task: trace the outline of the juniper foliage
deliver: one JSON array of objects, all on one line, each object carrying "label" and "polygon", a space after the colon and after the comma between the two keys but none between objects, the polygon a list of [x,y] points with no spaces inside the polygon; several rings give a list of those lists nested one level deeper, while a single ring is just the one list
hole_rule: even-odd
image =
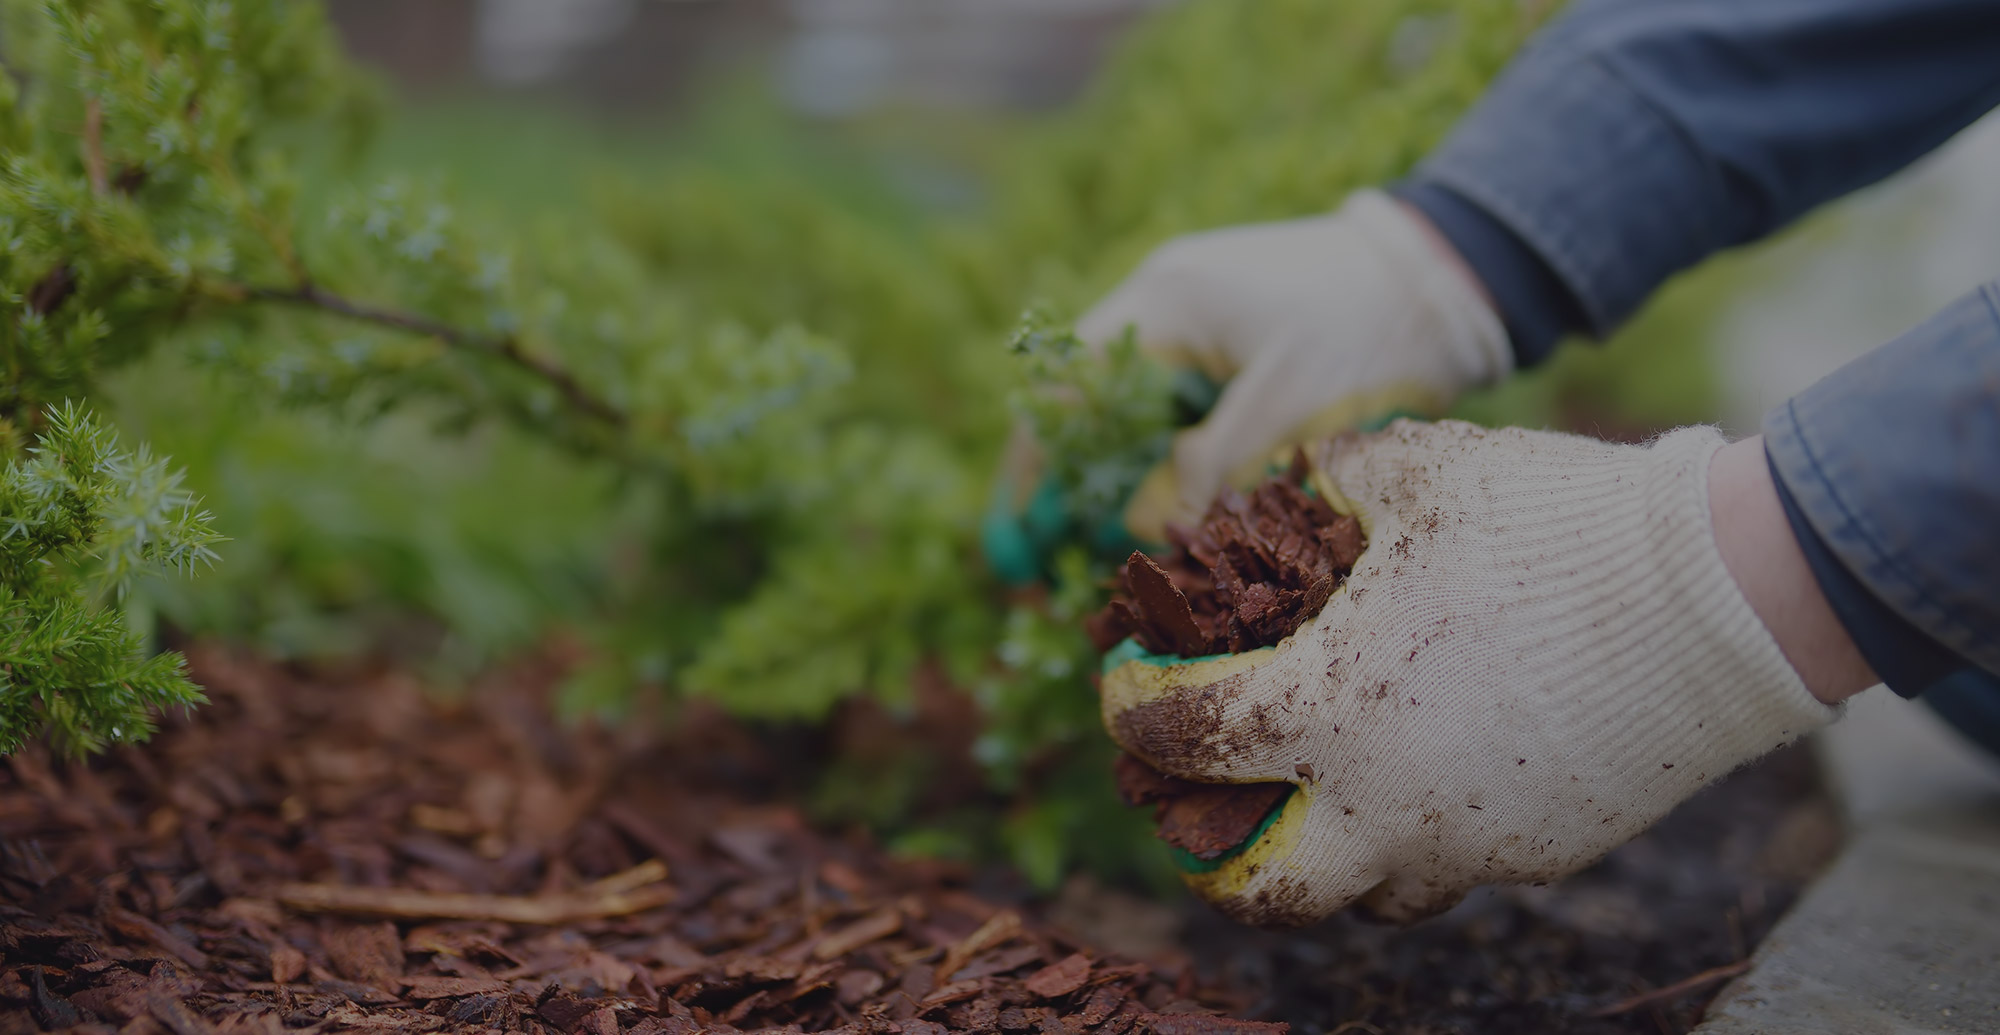
[{"label": "juniper foliage", "polygon": [[122,449],[115,434],[73,403],[51,411],[35,441],[0,470],[0,752],[10,752],[45,731],[59,748],[78,755],[112,743],[143,739],[152,729],[156,709],[200,703],[201,693],[187,678],[179,654],[151,654],[124,621],[119,607],[134,580],[152,573],[190,574],[213,561],[218,537],[196,499],[183,487],[183,476],[144,448]]}]

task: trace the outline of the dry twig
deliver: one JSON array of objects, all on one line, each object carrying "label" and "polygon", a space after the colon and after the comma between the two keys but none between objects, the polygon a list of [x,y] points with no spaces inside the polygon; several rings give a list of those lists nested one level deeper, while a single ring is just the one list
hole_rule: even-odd
[{"label": "dry twig", "polygon": [[847,926],[827,934],[814,945],[812,955],[814,959],[823,961],[846,955],[859,947],[896,933],[902,927],[903,917],[901,909],[893,906],[878,911]]},{"label": "dry twig", "polygon": [[1710,984],[1736,977],[1748,971],[1751,965],[1749,959],[1740,961],[1703,971],[1673,984],[1628,998],[1612,1005],[1593,1012],[1589,1016],[1599,1018],[1622,1014],[1661,1001],[1669,999]]},{"label": "dry twig", "polygon": [[1022,930],[1021,916],[1011,909],[995,915],[963,940],[950,948],[936,970],[937,979],[941,982],[947,981],[973,957],[986,949],[997,946],[1017,936]]},{"label": "dry twig", "polygon": [[291,883],[281,886],[276,897],[282,905],[304,912],[331,913],[399,919],[452,919],[554,926],[587,920],[626,915],[669,904],[676,896],[676,890],[663,882],[668,873],[664,864],[653,860],[570,893],[530,896],[432,892],[408,889],[363,887],[317,883]]}]

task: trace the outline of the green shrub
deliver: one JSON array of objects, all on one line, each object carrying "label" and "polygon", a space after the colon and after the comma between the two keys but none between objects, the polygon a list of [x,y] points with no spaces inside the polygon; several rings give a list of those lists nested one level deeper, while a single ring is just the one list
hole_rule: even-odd
[{"label": "green shrub", "polygon": [[186,677],[179,654],[150,655],[119,609],[134,580],[156,572],[189,574],[212,561],[218,537],[209,526],[209,516],[182,486],[182,476],[143,447],[129,451],[118,446],[116,435],[73,404],[49,412],[42,431],[0,470],[0,752],[10,752],[44,732],[70,754],[94,751],[110,743],[145,739],[157,709],[201,702],[200,692]]}]

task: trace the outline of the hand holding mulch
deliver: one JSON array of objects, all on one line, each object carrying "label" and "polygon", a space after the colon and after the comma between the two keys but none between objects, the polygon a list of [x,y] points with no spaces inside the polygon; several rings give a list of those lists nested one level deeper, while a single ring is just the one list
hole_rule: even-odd
[{"label": "hand holding mulch", "polygon": [[[1098,649],[1108,651],[1129,636],[1150,653],[1191,658],[1274,646],[1316,615],[1357,560],[1364,546],[1359,523],[1303,488],[1309,470],[1304,452],[1298,451],[1286,473],[1264,480],[1247,497],[1226,490],[1194,531],[1168,525],[1171,553],[1157,560],[1137,551],[1128,559],[1122,591],[1085,624]],[[1158,837],[1203,862],[1219,859],[1251,838],[1292,789],[1286,784],[1203,785],[1167,776],[1128,755],[1119,757],[1116,779],[1127,804],[1154,806]]]}]

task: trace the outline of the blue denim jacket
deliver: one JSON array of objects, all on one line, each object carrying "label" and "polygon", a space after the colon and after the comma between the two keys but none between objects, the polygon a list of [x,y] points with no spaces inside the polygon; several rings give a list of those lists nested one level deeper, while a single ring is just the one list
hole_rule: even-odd
[{"label": "blue denim jacket", "polygon": [[[1396,191],[1428,214],[1493,290],[1522,366],[1538,361],[1568,332],[1604,335],[1625,320],[1663,280],[1719,250],[1765,236],[1821,203],[1883,178],[1933,149],[2000,102],[2000,2],[1990,0],[1584,0],[1532,41],[1445,142]],[[1938,685],[1939,709],[2000,751],[2000,424],[2000,281],[1795,396],[1766,419],[1767,453],[1789,518],[1828,599],[1878,674],[1907,697]]]}]

